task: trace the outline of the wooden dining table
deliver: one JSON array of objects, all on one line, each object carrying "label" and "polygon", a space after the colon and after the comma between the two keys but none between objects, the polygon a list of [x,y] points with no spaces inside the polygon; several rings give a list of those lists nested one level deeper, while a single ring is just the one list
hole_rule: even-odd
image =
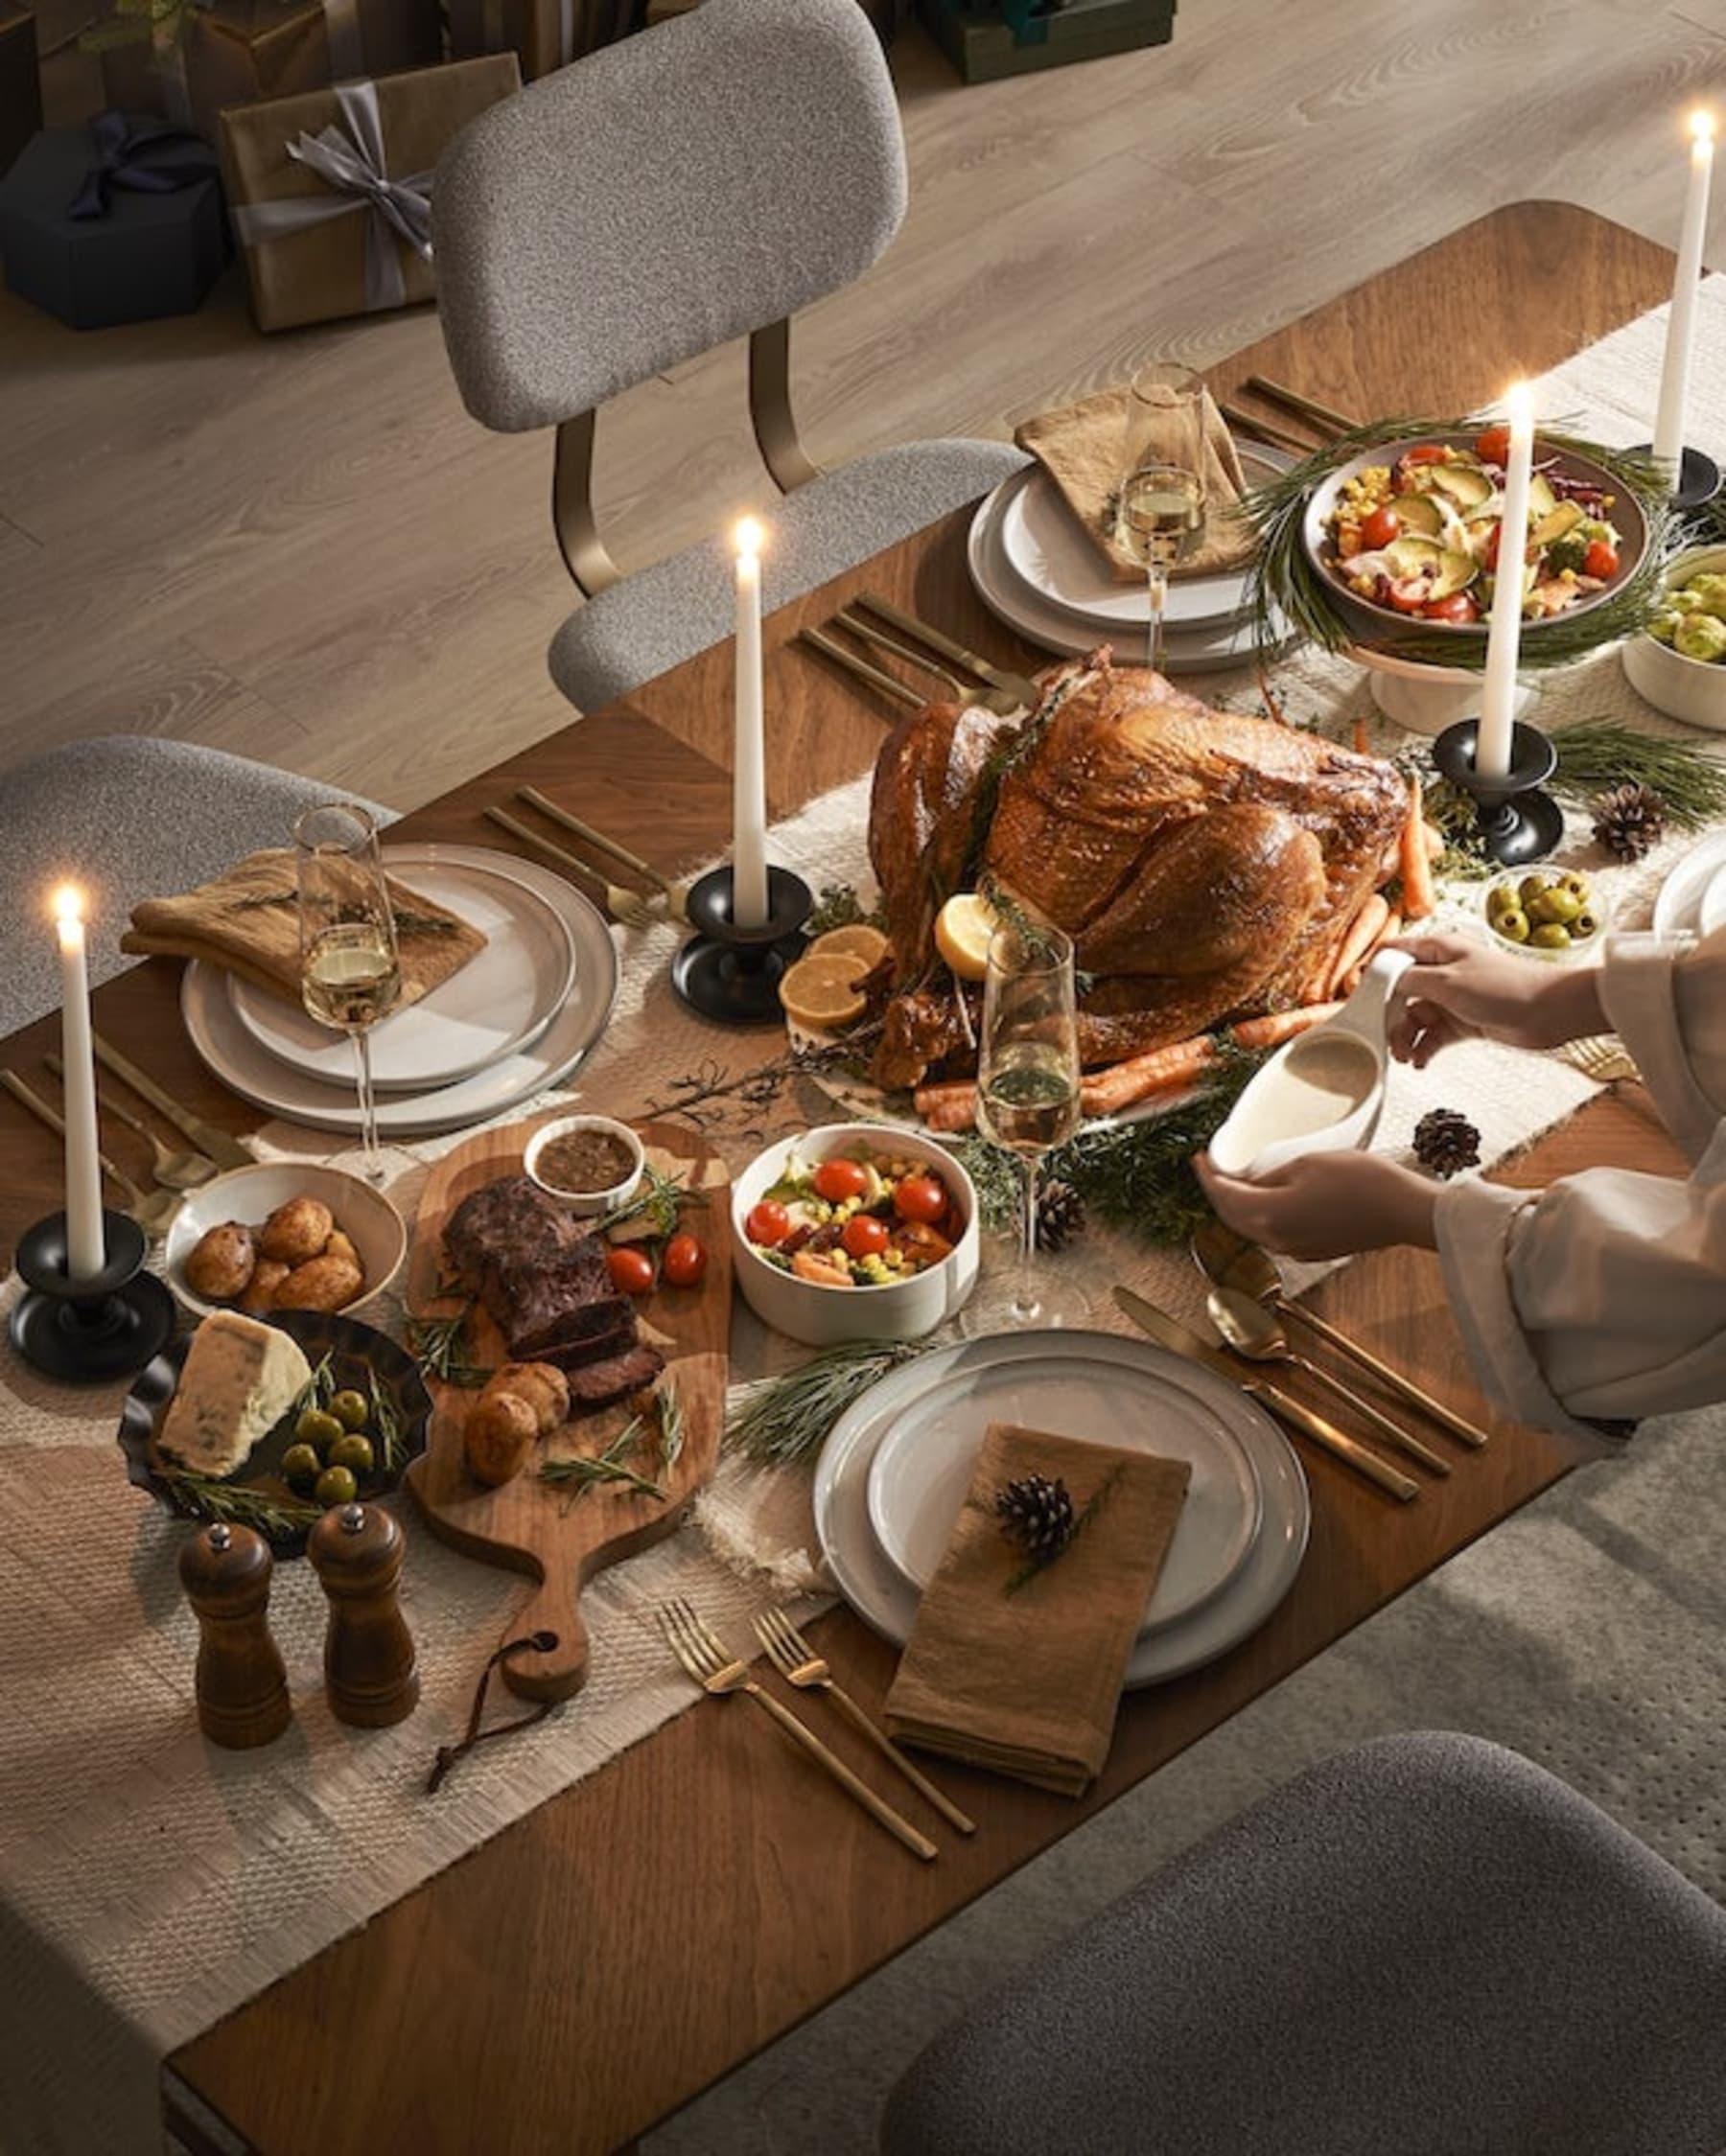
[{"label": "wooden dining table", "polygon": [[[1565,1473],[1587,1454],[1580,1443],[1507,1424],[1477,1390],[1431,1254],[1398,1250],[1367,1256],[1332,1277],[1315,1298],[1324,1315],[1491,1431],[1491,1443],[1400,1507],[1320,1454],[1302,1451],[1315,1500],[1311,1546],[1293,1591],[1258,1633],[1205,1669],[1125,1698],[1107,1771],[1081,1802],[954,1768],[945,1778],[979,1828],[920,1866],[743,1715],[702,1709],[680,1716],[292,1972],[171,2057],[163,2098],[170,2124],[193,2149],[210,2146],[202,2105],[250,2146],[290,2156],[377,2152],[605,2150],[626,2144],[1095,1814]],[[1247,377],[1265,374],[1347,412],[1459,411],[1491,401],[1513,375],[1542,371],[1666,297],[1672,257],[1610,221],[1562,203],[1522,203],[1495,212],[1208,370],[1213,389],[1249,406]],[[731,657],[718,646],[416,812],[395,827],[402,839],[499,844],[485,812],[529,782],[668,869],[720,852],[730,820]],[[862,589],[873,589],[1006,664],[1046,664],[984,611],[967,577],[962,510],[772,615],[766,630],[771,808],[781,813],[868,768],[895,713],[793,640]],[[177,966],[152,960],[97,992],[97,1023],[185,1102],[241,1134],[263,1120],[202,1069],[177,1022]],[[1638,1086],[1610,1089],[1499,1175],[1527,1185],[1599,1161],[1674,1171],[1680,1165]],[[11,1248],[24,1224],[58,1203],[58,1148],[1,1101],[9,1171],[0,1198],[0,1235]],[[864,1705],[878,1709],[897,1659],[888,1643],[841,1608],[813,1627],[821,1650]],[[714,1032],[713,1054],[740,1068],[777,1053],[771,1034]],[[12,1037],[0,1058],[28,1073],[57,1039],[47,1019]]]}]

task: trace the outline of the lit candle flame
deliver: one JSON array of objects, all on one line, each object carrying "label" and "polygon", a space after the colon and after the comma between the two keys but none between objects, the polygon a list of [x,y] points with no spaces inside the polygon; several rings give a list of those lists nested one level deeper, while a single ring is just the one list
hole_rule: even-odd
[{"label": "lit candle flame", "polygon": [[1533,396],[1531,384],[1525,381],[1518,381],[1510,385],[1505,393],[1504,402],[1507,417],[1512,425],[1532,421]]},{"label": "lit candle flame", "polygon": [[1715,134],[1715,122],[1714,114],[1706,108],[1699,108],[1691,116],[1690,125],[1692,137],[1696,143],[1712,142]]},{"label": "lit candle flame", "polygon": [[76,886],[66,885],[56,890],[51,900],[51,908],[57,921],[63,924],[82,922],[84,907],[83,894]]},{"label": "lit candle flame", "polygon": [[736,551],[741,556],[758,556],[762,550],[763,529],[758,521],[750,516],[739,521],[735,528],[735,541]]}]

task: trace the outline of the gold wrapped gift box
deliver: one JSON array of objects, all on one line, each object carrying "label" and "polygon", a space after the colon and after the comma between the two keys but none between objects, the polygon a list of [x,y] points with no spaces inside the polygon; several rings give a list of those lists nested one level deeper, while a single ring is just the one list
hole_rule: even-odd
[{"label": "gold wrapped gift box", "polygon": [[524,80],[537,80],[623,35],[632,26],[635,0],[449,0],[450,46],[454,57],[512,51],[519,57]]}]

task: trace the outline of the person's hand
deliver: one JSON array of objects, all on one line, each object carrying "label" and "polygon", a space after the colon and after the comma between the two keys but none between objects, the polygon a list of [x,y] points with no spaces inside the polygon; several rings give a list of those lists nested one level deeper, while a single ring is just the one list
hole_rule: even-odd
[{"label": "person's hand", "polygon": [[1329,1259],[1399,1243],[1434,1248],[1434,1185],[1413,1171],[1376,1154],[1349,1151],[1310,1153],[1257,1179],[1228,1176],[1215,1169],[1206,1153],[1195,1158],[1195,1171],[1213,1208],[1228,1227],[1271,1250],[1303,1260]]},{"label": "person's hand", "polygon": [[1541,966],[1457,935],[1407,937],[1389,947],[1408,952],[1414,962],[1393,984],[1387,1010],[1387,1041],[1395,1057],[1423,1068],[1447,1043],[1481,1036],[1527,1049],[1546,1049],[1604,1028],[1596,972],[1588,967]]}]

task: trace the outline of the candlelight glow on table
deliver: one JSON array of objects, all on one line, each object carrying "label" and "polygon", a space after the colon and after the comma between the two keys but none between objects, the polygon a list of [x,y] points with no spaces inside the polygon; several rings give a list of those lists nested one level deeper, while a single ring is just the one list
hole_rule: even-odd
[{"label": "candlelight glow on table", "polygon": [[734,784],[734,849],[733,917],[738,928],[760,929],[768,919],[764,776],[764,706],[761,634],[760,579],[761,524],[751,517],[736,525],[736,597]]},{"label": "candlelight glow on table", "polygon": [[1686,411],[1694,335],[1694,318],[1711,187],[1715,126],[1713,113],[1703,108],[1692,114],[1690,174],[1679,244],[1653,440],[1653,455],[1668,470],[1676,488],[1682,474]]},{"label": "candlelight glow on table", "polygon": [[92,1280],[104,1270],[105,1252],[102,1215],[94,1065],[82,892],[70,884],[56,891],[52,899],[61,964],[62,1037],[68,1272],[75,1283]]}]

